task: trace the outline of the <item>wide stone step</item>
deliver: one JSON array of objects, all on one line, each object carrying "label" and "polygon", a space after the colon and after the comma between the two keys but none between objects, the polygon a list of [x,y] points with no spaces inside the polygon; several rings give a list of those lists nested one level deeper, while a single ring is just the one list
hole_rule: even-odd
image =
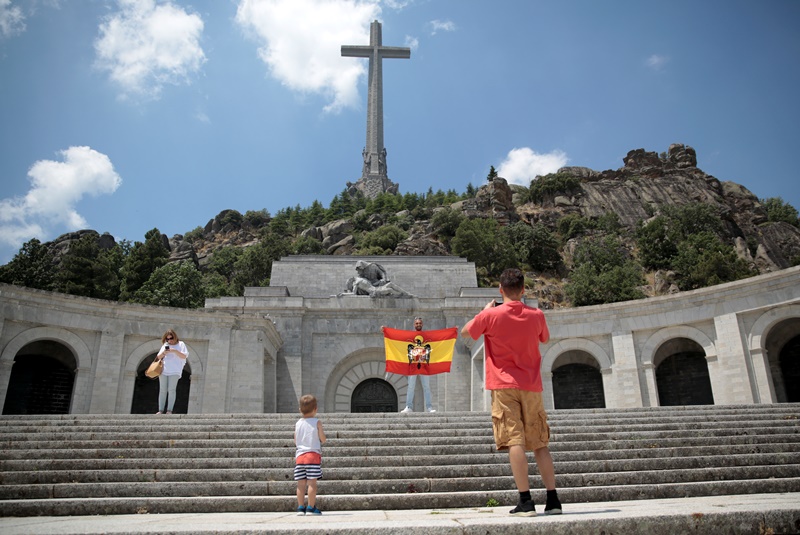
[{"label": "wide stone step", "polygon": [[[594,482],[600,472],[605,479],[608,474],[631,473],[646,477],[649,471],[664,474],[674,470],[686,471],[684,481],[691,481],[693,477],[701,477],[711,479],[729,478],[732,472],[721,472],[727,468],[749,468],[747,479],[758,478],[767,471],[775,477],[794,477],[800,466],[800,452],[773,455],[648,459],[607,461],[555,462],[560,483],[575,486],[581,485],[566,476],[580,475]],[[76,483],[145,482],[203,482],[282,481],[291,479],[292,466],[287,463],[281,468],[197,468],[169,469],[135,468],[47,470],[4,472],[0,476],[0,485],[22,485]],[[326,463],[324,481],[347,480],[430,478],[507,477],[512,473],[504,455],[491,459],[492,463],[435,465],[423,464],[397,466],[331,467]],[[532,475],[539,473],[533,464]],[[700,476],[693,476],[688,471],[696,471]],[[630,484],[629,476],[625,484]]]},{"label": "wide stone step", "polygon": [[[292,496],[202,496],[192,497],[170,496],[166,497],[74,498],[22,500],[18,499],[0,501],[0,516],[40,516],[192,513],[223,512],[291,512],[296,506],[296,497]],[[586,502],[637,500],[651,498],[679,498],[700,496],[798,492],[800,488],[800,477],[782,480],[722,481],[712,483],[679,483],[654,486],[646,485],[576,488],[559,487],[559,494],[563,504]],[[489,498],[510,505],[517,501],[517,492],[512,490],[430,493],[409,492],[404,494],[329,494],[320,481],[319,505],[325,511],[428,509],[448,509],[485,506]],[[537,503],[543,503],[545,493],[540,489],[531,491]]]},{"label": "wide stone step", "polygon": [[[198,481],[130,481],[110,483],[95,481],[85,483],[11,484],[0,485],[0,499],[92,498],[133,496],[140,497],[167,496],[219,496],[246,495],[250,496],[291,495],[296,486],[287,470],[276,480],[247,481],[235,478],[231,481],[204,480]],[[800,478],[800,464],[775,466],[756,466],[667,470],[650,470],[572,474],[559,474],[558,479],[560,487],[622,486],[655,485],[696,482],[739,481],[765,479],[774,480]],[[436,493],[507,489],[514,484],[509,476],[481,476],[479,470],[469,473],[461,473],[448,467],[430,467],[427,472],[418,470],[404,476],[400,471],[394,471],[395,478],[347,480],[343,479],[324,479],[326,492],[338,494],[367,493],[405,493],[409,492]],[[387,468],[371,477],[379,478],[392,470]]]},{"label": "wide stone step", "polygon": [[[294,448],[292,436],[297,414],[273,415],[77,415],[0,417],[0,514],[114,514],[144,512],[292,511],[296,484],[292,479]],[[552,452],[562,502],[597,501],[773,492],[800,492],[800,405],[783,404],[775,406],[691,407],[551,412]],[[495,450],[489,413],[321,414],[329,440],[323,448],[324,479],[320,482],[320,505],[336,510],[482,507],[490,497],[509,505],[517,500],[507,454]],[[536,466],[530,454],[532,488],[541,488]]]},{"label": "wide stone step", "polygon": [[[179,441],[211,440],[266,441],[268,445],[281,446],[288,442],[291,446],[292,427],[287,427],[279,431],[248,431],[200,430],[150,429],[135,427],[135,431],[121,426],[113,428],[60,431],[23,431],[7,429],[0,440],[5,448],[24,447],[45,447],[27,445],[54,442],[109,442],[150,440]],[[596,426],[592,428],[569,426],[551,428],[553,440],[570,441],[592,440],[602,436],[613,437],[617,439],[670,437],[743,435],[754,434],[800,434],[797,421],[783,420],[782,421],[738,422],[736,426],[717,422],[678,423],[668,424],[664,423],[635,426]],[[374,430],[366,440],[362,429],[326,429],[329,439],[335,439],[337,444],[350,445],[369,440],[406,442],[417,439],[437,440],[467,437],[474,439],[493,440],[490,426],[482,425],[477,428],[454,428],[428,427],[424,429],[414,430],[414,437],[409,437],[409,429]]]}]

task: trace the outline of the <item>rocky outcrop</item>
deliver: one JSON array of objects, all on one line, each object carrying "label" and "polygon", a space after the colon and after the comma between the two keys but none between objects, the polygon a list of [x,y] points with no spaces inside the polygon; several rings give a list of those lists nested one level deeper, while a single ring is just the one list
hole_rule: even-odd
[{"label": "rocky outcrop", "polygon": [[513,192],[505,178],[497,177],[479,189],[475,198],[463,201],[461,207],[467,217],[491,217],[495,219],[502,225],[512,224],[519,219],[513,200]]}]

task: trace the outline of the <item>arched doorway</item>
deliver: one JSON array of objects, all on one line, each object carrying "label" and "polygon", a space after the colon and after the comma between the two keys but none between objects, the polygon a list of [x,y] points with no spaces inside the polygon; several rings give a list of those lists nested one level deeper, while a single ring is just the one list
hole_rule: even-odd
[{"label": "arched doorway", "polygon": [[697,342],[684,338],[670,340],[663,344],[657,351],[653,360],[655,367],[655,375],[660,406],[707,405],[713,405],[714,401],[706,357],[704,350]]},{"label": "arched doorway", "polygon": [[74,386],[77,363],[75,357],[67,347],[55,341],[41,340],[26,345],[18,352],[14,359],[3,409],[4,415],[39,414],[69,414]]},{"label": "arched doorway", "polygon": [[554,409],[574,409],[605,408],[605,402],[603,381],[599,363],[589,354],[584,351],[572,350],[564,353],[554,360],[552,382],[554,405]]},{"label": "arched doorway", "polygon": [[[153,353],[144,359],[138,366],[135,380],[131,410],[131,414],[154,414],[158,411],[159,379],[151,379],[146,376],[145,372],[157,354]],[[174,414],[188,414],[188,409],[191,379],[191,369],[190,362],[187,362],[177,386],[176,401],[173,410]]]},{"label": "arched doorway", "polygon": [[351,412],[356,413],[385,412],[398,412],[398,396],[391,384],[384,380],[379,378],[369,378],[360,383],[353,389],[353,393],[351,399]]},{"label": "arched doorway", "polygon": [[780,321],[769,329],[764,346],[768,356],[770,371],[775,391],[775,402],[800,402],[800,318],[792,317]]},{"label": "arched doorway", "polygon": [[779,360],[783,386],[785,391],[786,402],[793,403],[800,402],[800,336],[796,336],[789,341],[780,351],[778,360]]}]

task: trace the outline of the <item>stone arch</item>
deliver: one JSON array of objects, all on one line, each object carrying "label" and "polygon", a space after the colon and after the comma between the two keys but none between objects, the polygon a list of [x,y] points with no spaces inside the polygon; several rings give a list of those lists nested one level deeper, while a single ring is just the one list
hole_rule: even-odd
[{"label": "stone arch", "polygon": [[559,341],[548,349],[542,359],[542,372],[552,372],[555,363],[559,356],[570,351],[581,351],[588,354],[597,362],[601,371],[610,369],[612,365],[611,359],[606,351],[597,343],[587,339],[581,338],[572,338]]},{"label": "stone arch", "polygon": [[590,354],[583,350],[574,349],[562,353],[558,356],[553,364],[552,373],[552,386],[554,409],[581,409],[606,408],[603,375],[601,371],[599,362]]},{"label": "stone arch", "polygon": [[[785,367],[786,362],[781,362],[781,354],[788,343],[797,344],[796,339],[800,334],[800,330],[797,326],[800,321],[800,305],[793,305],[773,308],[761,314],[755,322],[748,335],[748,347],[755,377],[759,401],[764,402],[786,402],[796,397],[798,386],[794,384],[787,385],[784,375],[787,371]],[[795,372],[798,364],[794,363]]]},{"label": "stone arch", "polygon": [[652,367],[658,364],[653,358],[659,348],[666,342],[672,339],[684,338],[695,342],[702,347],[707,361],[711,361],[716,360],[717,356],[716,346],[712,340],[704,333],[697,328],[684,325],[662,328],[651,335],[646,341],[642,348],[640,356],[643,367],[647,368]]},{"label": "stone arch", "polygon": [[[606,391],[609,386],[607,382],[611,371],[612,361],[607,352],[596,342],[583,338],[571,338],[558,341],[546,350],[542,360],[542,376],[545,406],[549,408],[555,408],[556,402],[555,385],[559,383],[559,378],[554,382],[554,371],[560,356],[567,354],[573,354],[567,359],[578,358],[573,356],[580,354],[586,355],[582,363],[586,364],[590,360],[594,361],[599,368],[602,382],[602,391],[603,405],[605,405]],[[562,364],[572,364],[571,360]]]},{"label": "stone arch", "polygon": [[88,346],[81,338],[71,331],[59,327],[49,326],[39,326],[22,331],[9,341],[0,355],[0,399],[4,404],[9,389],[13,363],[18,353],[29,344],[40,341],[50,341],[59,344],[67,349],[75,360],[75,365],[73,385],[70,397],[70,412],[84,412],[86,403],[85,394],[80,394],[87,390],[92,366],[92,354]]},{"label": "stone arch", "polygon": [[57,327],[48,326],[44,327],[35,327],[25,330],[14,337],[6,346],[0,356],[0,361],[13,361],[18,352],[25,346],[32,342],[42,340],[49,340],[61,343],[67,347],[73,354],[76,360],[78,369],[86,369],[91,367],[91,362],[92,356],[88,346],[82,339],[70,331]]},{"label": "stone arch", "polygon": [[[131,351],[123,365],[123,379],[116,407],[116,413],[133,413],[136,395],[146,396],[149,400],[148,408],[157,407],[158,381],[143,378],[140,372],[144,366],[143,360],[157,353],[161,347],[160,338],[155,338],[142,343]],[[198,354],[189,342],[183,340],[187,347],[189,355],[179,387],[177,399],[181,400],[181,391],[188,391],[188,412],[192,412],[193,407],[200,407],[199,388],[193,388],[191,384],[199,381],[203,374],[203,368],[201,358],[191,358]],[[158,409],[153,408],[147,412],[154,412]],[[189,384],[180,384],[187,380]]]},{"label": "stone arch", "polygon": [[714,397],[708,361],[703,348],[697,341],[682,337],[672,338],[659,346],[653,357],[656,388],[659,406],[710,405],[714,405]]},{"label": "stone arch", "polygon": [[385,351],[383,347],[373,347],[361,349],[352,353],[341,360],[332,371],[326,384],[325,395],[325,412],[349,413],[351,409],[351,401],[354,389],[366,379],[375,378],[386,380],[395,390],[400,400],[407,390],[407,380],[405,376],[394,374],[385,374]]}]

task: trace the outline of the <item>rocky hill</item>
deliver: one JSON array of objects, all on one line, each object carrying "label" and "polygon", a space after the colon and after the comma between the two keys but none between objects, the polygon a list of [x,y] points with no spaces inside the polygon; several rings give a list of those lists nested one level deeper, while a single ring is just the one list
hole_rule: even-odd
[{"label": "rocky hill", "polygon": [[[667,152],[659,154],[639,149],[629,151],[620,169],[599,171],[583,167],[563,167],[555,175],[567,179],[568,187],[544,191],[534,200],[530,200],[529,188],[508,184],[502,177],[497,177],[478,188],[475,196],[452,204],[450,208],[459,211],[468,218],[494,218],[503,226],[520,221],[530,224],[542,223],[555,233],[559,220],[571,214],[590,219],[614,212],[621,224],[620,235],[631,251],[635,253],[634,229],[658,213],[662,206],[701,203],[715,207],[724,225],[724,240],[736,249],[737,255],[760,273],[787,268],[800,259],[800,228],[784,221],[769,221],[767,212],[758,197],[739,184],[719,180],[698,168],[695,150],[681,144],[672,144]],[[191,260],[202,270],[219,248],[228,246],[247,247],[258,242],[261,228],[270,223],[269,217],[254,221],[231,217],[231,210],[224,210],[203,227],[188,234],[162,238],[171,253],[170,261]],[[296,238],[304,237],[318,241],[325,254],[348,255],[356,252],[354,216],[302,230]],[[438,236],[430,219],[416,219],[408,226],[408,238],[395,248],[394,255],[451,255],[448,244]],[[565,268],[556,273],[534,273],[537,283],[536,291],[546,306],[564,306],[565,302],[561,288],[569,271]],[[642,290],[648,295],[681,290],[652,272],[648,277],[650,284]],[[71,241],[86,231],[62,236],[51,244],[54,249],[64,251]],[[576,240],[569,240],[562,244],[561,254],[568,269],[570,252],[576,247]],[[379,214],[374,214],[365,222],[370,229],[378,228],[386,222]],[[107,242],[110,236],[105,235],[100,238]]]}]

